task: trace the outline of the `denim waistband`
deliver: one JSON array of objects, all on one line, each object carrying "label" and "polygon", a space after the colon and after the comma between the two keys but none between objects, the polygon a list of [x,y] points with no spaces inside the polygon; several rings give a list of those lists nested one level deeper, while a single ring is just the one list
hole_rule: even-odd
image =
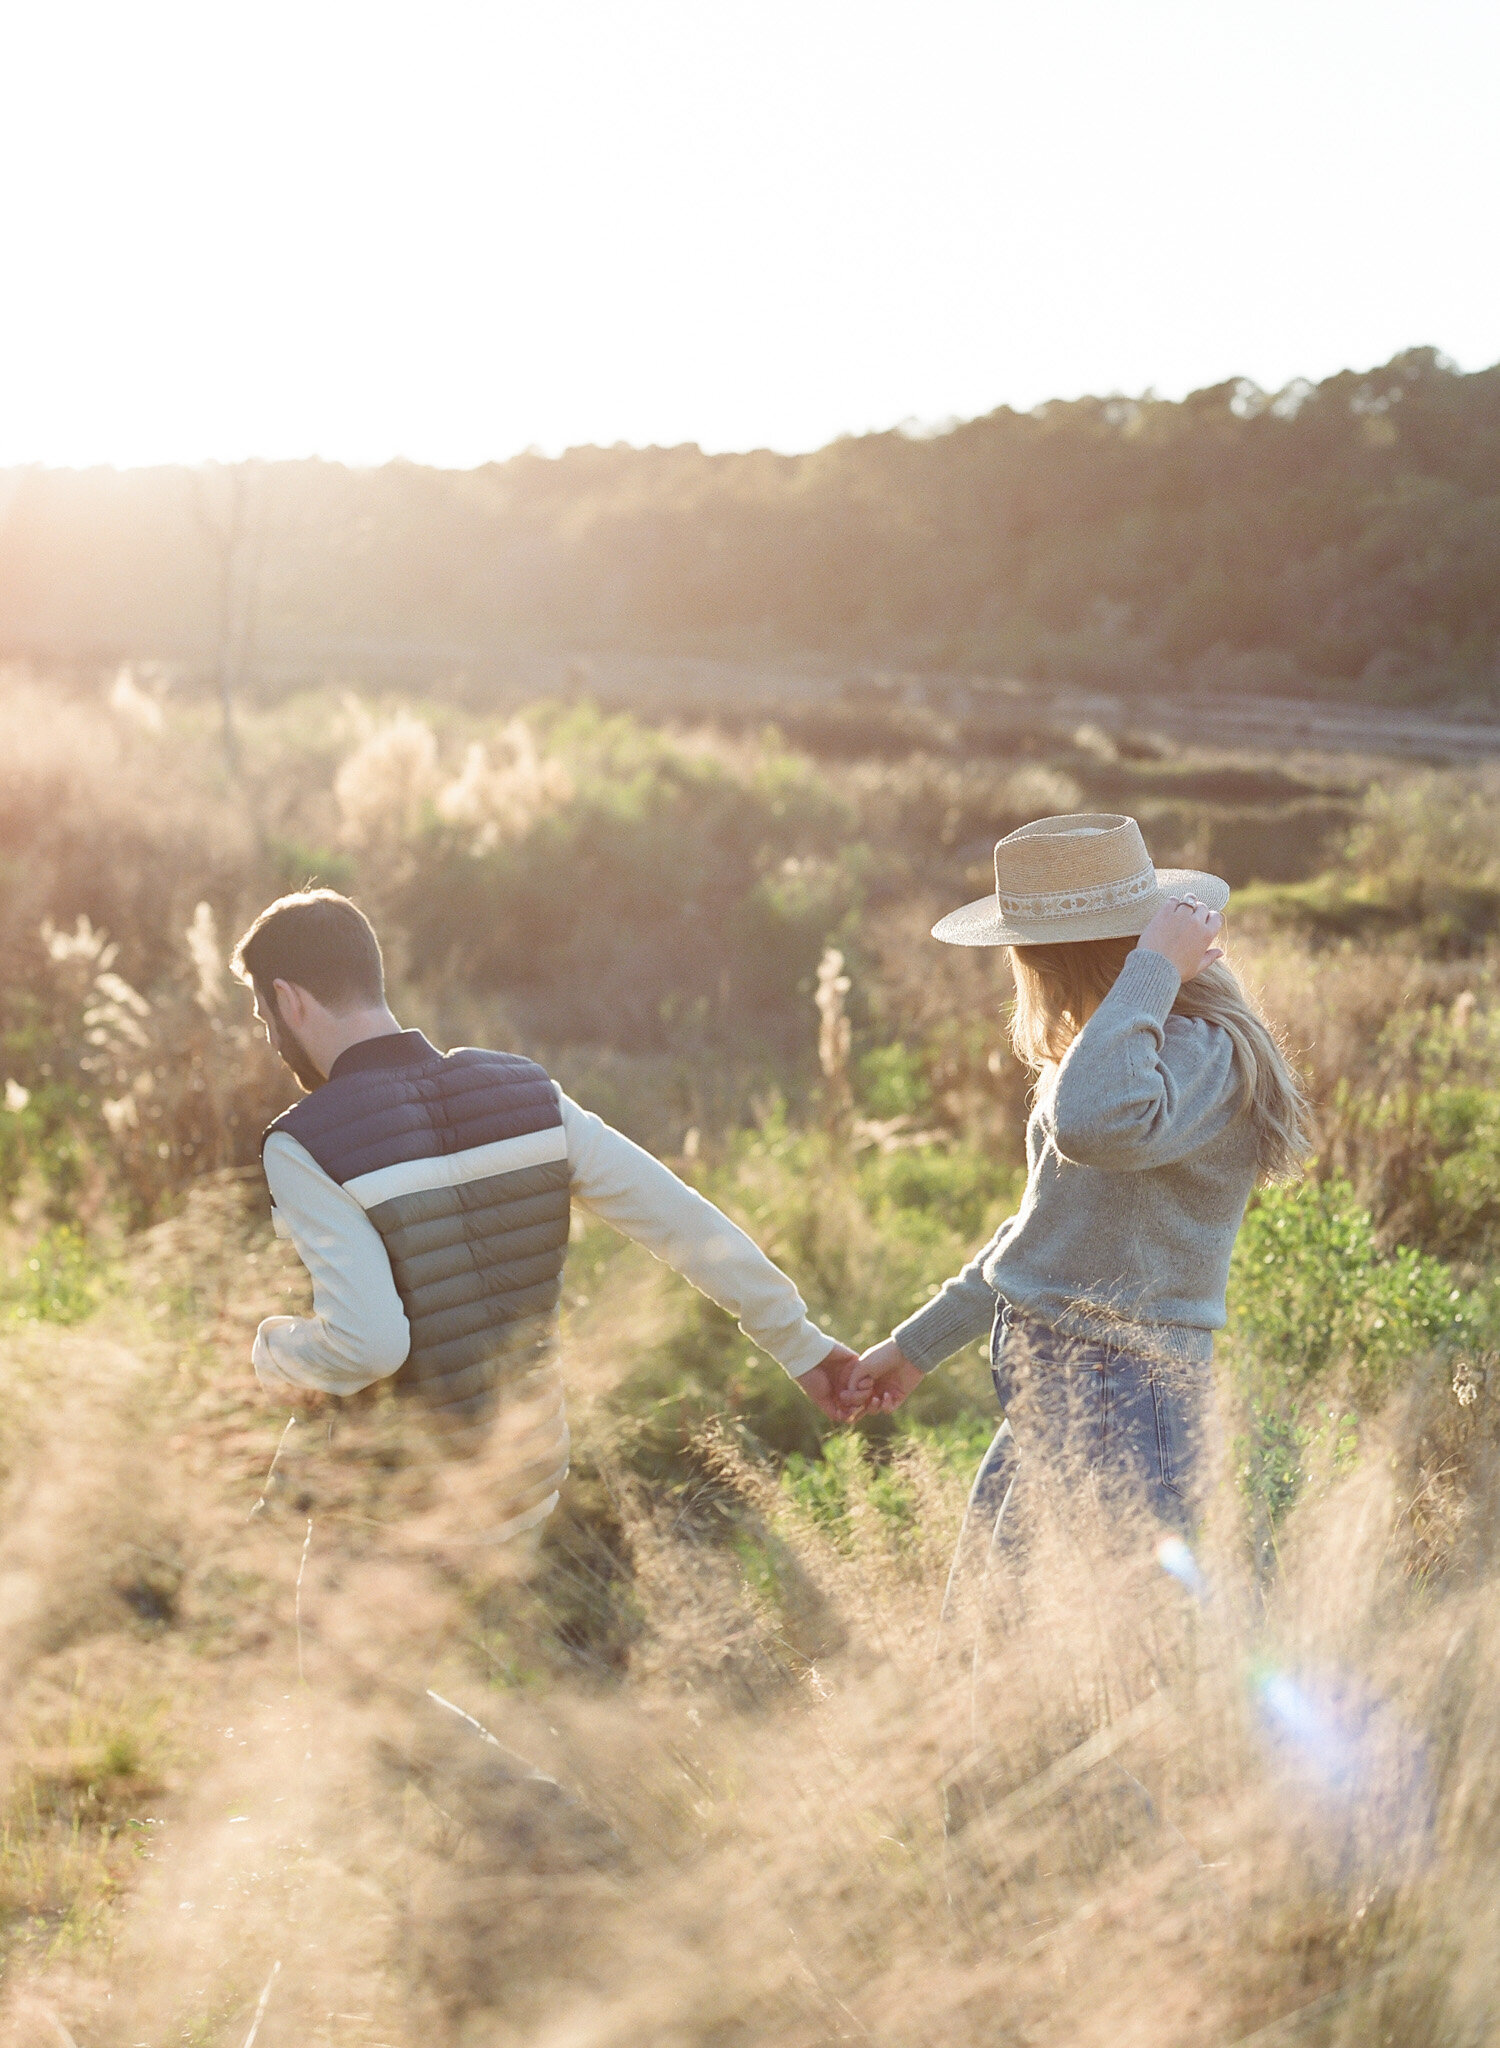
[{"label": "denim waistband", "polygon": [[1213,1356],[1213,1332],[1192,1326],[1138,1323],[1094,1309],[1079,1309],[1058,1323],[1045,1323],[1011,1302],[1001,1302],[996,1335],[997,1342],[1011,1329],[1023,1337],[1033,1335],[1038,1343],[1072,1341],[1165,1364],[1208,1364]]}]

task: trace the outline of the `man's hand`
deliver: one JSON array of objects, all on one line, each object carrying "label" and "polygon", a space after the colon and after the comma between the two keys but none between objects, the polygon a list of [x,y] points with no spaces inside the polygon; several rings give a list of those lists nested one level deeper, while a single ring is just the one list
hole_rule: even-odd
[{"label": "man's hand", "polygon": [[1139,949],[1155,951],[1170,961],[1177,970],[1183,982],[1189,981],[1206,967],[1223,958],[1223,951],[1213,944],[1225,925],[1222,913],[1210,910],[1191,894],[1179,898],[1171,897],[1156,911],[1137,942]]},{"label": "man's hand", "polygon": [[835,1344],[819,1365],[797,1379],[798,1386],[829,1419],[839,1424],[855,1420],[863,1411],[863,1401],[850,1401],[848,1390],[850,1378],[860,1364],[859,1354],[843,1344]]},{"label": "man's hand", "polygon": [[888,1413],[894,1411],[922,1383],[923,1375],[903,1354],[893,1338],[888,1338],[865,1353],[845,1380],[845,1399],[859,1404],[856,1413]]}]

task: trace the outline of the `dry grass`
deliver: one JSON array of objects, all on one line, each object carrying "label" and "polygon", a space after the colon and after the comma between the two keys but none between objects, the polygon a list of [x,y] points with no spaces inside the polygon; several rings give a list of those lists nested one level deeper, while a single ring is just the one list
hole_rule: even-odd
[{"label": "dry grass", "polygon": [[[833,2043],[1229,2048],[1235,2042],[1481,2044],[1496,2030],[1496,1589],[1500,1390],[1474,1357],[1459,1401],[1449,1366],[1409,1361],[1399,1408],[1365,1433],[1359,1467],[1310,1490],[1257,1581],[1228,1494],[1200,1549],[1206,1599],[1162,1571],[1149,1542],[1084,1569],[1076,1541],[1087,1507],[1038,1535],[1026,1584],[964,1585],[947,1628],[936,1626],[963,1487],[916,1439],[820,1524],[727,1421],[680,1454],[677,1390],[741,1373],[644,1256],[592,1267],[563,1344],[578,1455],[563,1507],[531,1550],[479,1551],[485,1470],[433,1467],[389,1412],[279,1414],[258,1404],[246,1361],[255,1320],[305,1290],[233,1174],[200,1182],[177,1217],[128,1248],[90,1323],[4,1325],[0,1417],[0,2047],[301,2048],[678,2048]],[[275,869],[356,822],[333,792],[352,734],[250,731],[253,804],[226,807],[201,733],[178,720],[182,775],[167,788],[161,735],[14,687],[3,694],[12,850],[26,873],[0,923],[27,1058],[12,1150],[27,1234],[91,1219],[107,1245],[111,1201],[160,1215],[203,1166],[246,1158],[271,1077],[236,1014],[212,999],[211,896],[223,936]],[[892,846],[861,928],[871,1039],[920,1051],[921,1112],[992,1160],[1019,1127],[1025,1081],[998,1056],[1000,987],[985,963],[924,944],[995,804],[1041,799],[915,768],[844,773],[838,801],[923,833],[941,794],[947,847],[932,869]],[[1355,1115],[1349,1089],[1381,1104],[1433,1069],[1491,1087],[1493,964],[1242,933],[1235,937],[1312,1071],[1332,1158],[1400,1219],[1399,1124]],[[964,1157],[919,1208],[884,1209],[806,1146],[763,1143],[739,1160],[732,1199],[852,1329],[906,1272],[914,1221],[944,1228]],[[466,833],[565,799],[519,739],[481,757],[416,739],[421,774],[459,775]],[[793,973],[804,910],[833,868],[816,806],[766,871],[786,878],[776,957],[810,1045],[811,1011]],[[151,1009],[100,1043],[100,957],[43,952],[42,917],[73,933],[107,925]],[[698,737],[683,757],[722,760],[729,781],[688,791],[760,843],[759,748]],[[495,1752],[423,1697],[429,1683],[558,1780],[567,1797],[485,1772]],[[630,1361],[674,1363],[622,1414],[608,1398]],[[489,997],[448,977],[440,998],[484,1037]],[[619,841],[644,874],[660,854],[649,814]],[[55,1091],[60,1044],[76,1055],[75,1092]]]},{"label": "dry grass", "polygon": [[[702,1446],[698,1482],[667,1497],[631,1479],[591,1392],[668,1311],[646,1270],[574,1320],[566,1353],[584,1454],[568,1508],[531,1559],[466,1550],[461,1513],[393,1513],[416,1482],[357,1433],[319,1451],[306,1418],[265,1510],[252,1514],[284,1420],[249,1398],[243,1355],[278,1269],[230,1182],[149,1241],[130,1292],[89,1328],[6,1339],[11,1402],[0,1623],[9,1787],[3,1858],[5,2048],[245,2043],[264,1993],[258,2048],[311,2044],[823,2044],[1225,2044],[1246,2039],[1453,2044],[1486,2041],[1500,1950],[1490,1874],[1500,1822],[1493,1776],[1500,1639],[1481,1482],[1493,1453],[1487,1394],[1464,1407],[1421,1373],[1389,1446],[1293,1520],[1272,1584],[1247,1583],[1231,1517],[1200,1548],[1213,1596],[1200,1604],[1141,1553],[1084,1568],[1065,1528],[1038,1538],[1023,1612],[972,1661],[972,1606],[936,1641],[934,1624],[960,1499],[955,1483],[913,1450],[906,1477],[919,1513],[907,1528],[862,1499],[832,1541],[723,1435]],[[431,1682],[567,1787],[568,1799],[484,1778],[485,1746],[459,1723],[412,1709],[431,1657]],[[1457,1460],[1473,1482],[1462,1541],[1440,1505]]]}]

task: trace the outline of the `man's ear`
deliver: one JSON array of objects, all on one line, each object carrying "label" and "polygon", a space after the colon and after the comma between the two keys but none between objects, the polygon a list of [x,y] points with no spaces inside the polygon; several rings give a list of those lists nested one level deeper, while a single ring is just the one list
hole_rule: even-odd
[{"label": "man's ear", "polygon": [[272,986],[280,1018],[292,1031],[300,1033],[307,1021],[309,1000],[307,992],[298,985],[283,979],[276,979]]}]

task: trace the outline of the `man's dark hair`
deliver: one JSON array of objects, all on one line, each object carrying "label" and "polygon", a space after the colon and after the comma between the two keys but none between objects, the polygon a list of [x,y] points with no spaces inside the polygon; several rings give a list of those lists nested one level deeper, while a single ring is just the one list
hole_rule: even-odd
[{"label": "man's dark hair", "polygon": [[298,985],[333,1012],[378,1005],[385,999],[384,972],[380,944],[368,919],[349,898],[326,888],[287,895],[268,906],[254,921],[236,946],[231,962],[233,973],[253,987],[264,1011],[272,1000],[273,983],[279,979]]}]

